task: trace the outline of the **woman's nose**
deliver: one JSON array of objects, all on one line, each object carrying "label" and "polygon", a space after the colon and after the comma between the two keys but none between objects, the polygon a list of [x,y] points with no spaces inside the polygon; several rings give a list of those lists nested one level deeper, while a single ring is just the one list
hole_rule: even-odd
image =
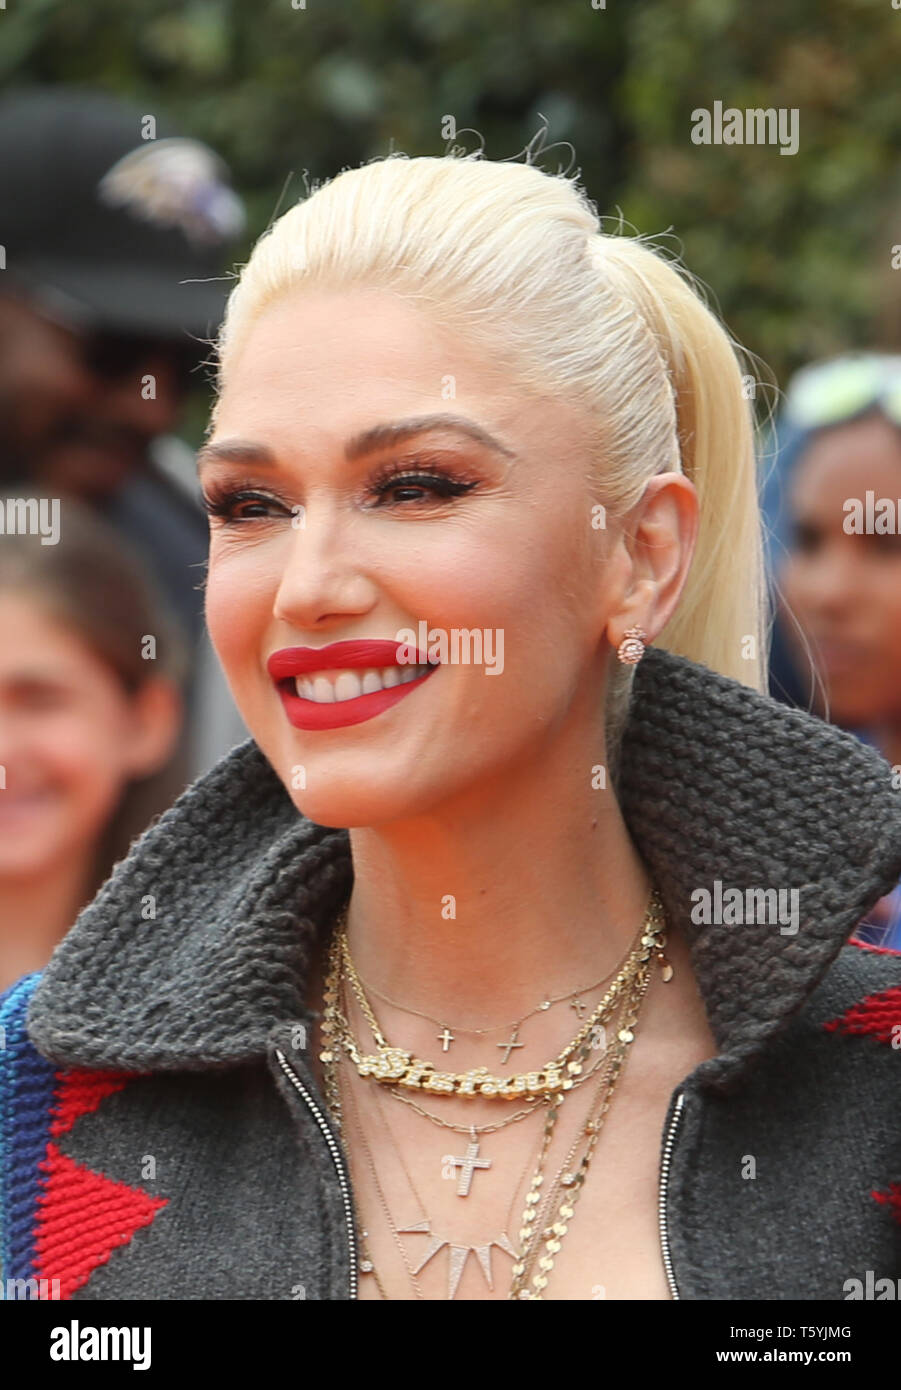
[{"label": "woman's nose", "polygon": [[361,566],[359,540],[350,521],[341,517],[335,507],[309,502],[306,507],[298,510],[292,519],[290,537],[286,543],[283,566],[273,605],[273,613],[276,618],[299,629],[312,628],[331,616],[348,617],[369,611],[376,599],[376,586]]}]

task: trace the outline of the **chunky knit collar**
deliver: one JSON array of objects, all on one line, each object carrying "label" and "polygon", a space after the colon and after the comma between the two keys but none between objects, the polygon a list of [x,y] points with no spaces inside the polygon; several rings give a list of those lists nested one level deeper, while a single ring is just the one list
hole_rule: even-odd
[{"label": "chunky knit collar", "polygon": [[[663,897],[669,918],[690,939],[698,983],[720,1053],[696,1069],[698,1083],[726,1090],[803,1005],[861,916],[901,876],[901,795],[892,790],[888,764],[871,749],[811,716],[784,707],[697,664],[652,647],[638,667],[622,749],[619,799],[631,834]],[[29,1033],[41,1053],[59,1065],[144,1072],[217,1068],[263,1057],[272,1030],[308,1017],[304,985],[314,944],[348,896],[353,878],[348,831],[323,828],[301,816],[253,739],[237,746],[197,782],[135,843],[57,949],[38,983],[29,1011]],[[692,925],[692,891],[719,882],[727,887],[799,889],[800,929],[793,936],[772,925]]]}]

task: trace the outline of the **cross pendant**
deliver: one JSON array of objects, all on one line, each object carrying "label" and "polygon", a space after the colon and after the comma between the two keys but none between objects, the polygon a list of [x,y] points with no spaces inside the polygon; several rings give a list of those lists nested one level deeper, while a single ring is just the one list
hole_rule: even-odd
[{"label": "cross pendant", "polygon": [[461,1170],[456,1194],[464,1197],[469,1194],[472,1176],[475,1169],[486,1169],[493,1165],[491,1161],[478,1158],[479,1144],[472,1130],[472,1141],[468,1144],[465,1156],[461,1158],[451,1158],[452,1163]]},{"label": "cross pendant", "polygon": [[505,1043],[500,1043],[496,1045],[500,1048],[506,1049],[502,1064],[505,1065],[509,1062],[510,1053],[513,1048],[521,1047],[524,1045],[517,1041],[518,1035],[518,1026],[514,1031],[510,1040]]},{"label": "cross pendant", "polygon": [[570,1005],[577,1013],[580,1021],[585,1011],[585,1006],[578,997],[574,997]]},{"label": "cross pendant", "polygon": [[437,1035],[438,1039],[443,1042],[443,1051],[447,1053],[450,1043],[454,1040],[454,1035],[451,1034],[449,1029],[446,1026],[442,1034]]}]

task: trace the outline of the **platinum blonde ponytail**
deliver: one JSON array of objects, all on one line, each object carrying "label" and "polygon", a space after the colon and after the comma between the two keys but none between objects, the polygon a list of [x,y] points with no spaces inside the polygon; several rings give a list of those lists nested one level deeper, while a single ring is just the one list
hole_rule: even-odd
[{"label": "platinum blonde ponytail", "polygon": [[[764,689],[765,658],[763,561],[755,466],[753,414],[737,349],[684,273],[639,237],[604,233],[595,209],[573,179],[546,173],[529,163],[487,161],[479,155],[410,158],[394,154],[340,174],[282,215],[258,242],[230,297],[218,344],[221,385],[254,322],[273,300],[299,287],[384,289],[407,297],[442,323],[471,335],[510,364],[525,389],[554,390],[588,408],[597,422],[597,449],[588,480],[592,493],[614,517],[634,505],[652,475],[679,469],[695,484],[700,500],[700,527],[695,554],[679,606],[656,643],[757,689]],[[631,674],[614,661],[608,714],[613,727],[622,723]]]}]

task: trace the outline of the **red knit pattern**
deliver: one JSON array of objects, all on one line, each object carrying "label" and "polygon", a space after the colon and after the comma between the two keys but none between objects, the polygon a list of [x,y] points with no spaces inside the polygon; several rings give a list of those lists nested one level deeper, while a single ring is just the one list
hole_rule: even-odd
[{"label": "red knit pattern", "polygon": [[877,994],[867,996],[839,1017],[824,1023],[822,1027],[826,1030],[850,1034],[873,1036],[880,1043],[891,1044],[893,1039],[892,1028],[901,1026],[901,986],[896,986]]},{"label": "red knit pattern", "polygon": [[870,1194],[876,1201],[889,1206],[895,1220],[901,1224],[901,1183],[891,1183],[887,1192],[880,1192],[874,1189]]},{"label": "red knit pattern", "polygon": [[137,1230],[150,1224],[157,1213],[167,1202],[94,1172],[76,1163],[50,1141],[41,1168],[47,1175],[45,1189],[39,1198],[39,1212],[35,1236],[36,1276],[60,1280],[59,1297],[65,1300],[86,1283],[95,1269],[106,1262],[114,1249],[128,1242]]},{"label": "red knit pattern", "polygon": [[863,950],[875,953],[892,955],[896,956],[901,955],[901,951],[894,948],[879,946],[861,940],[852,936],[849,940],[847,944],[851,945]]},{"label": "red knit pattern", "polygon": [[59,1087],[49,1131],[54,1138],[66,1133],[78,1118],[97,1109],[102,1100],[124,1087],[130,1078],[127,1074],[111,1072],[69,1070],[59,1074]]}]

